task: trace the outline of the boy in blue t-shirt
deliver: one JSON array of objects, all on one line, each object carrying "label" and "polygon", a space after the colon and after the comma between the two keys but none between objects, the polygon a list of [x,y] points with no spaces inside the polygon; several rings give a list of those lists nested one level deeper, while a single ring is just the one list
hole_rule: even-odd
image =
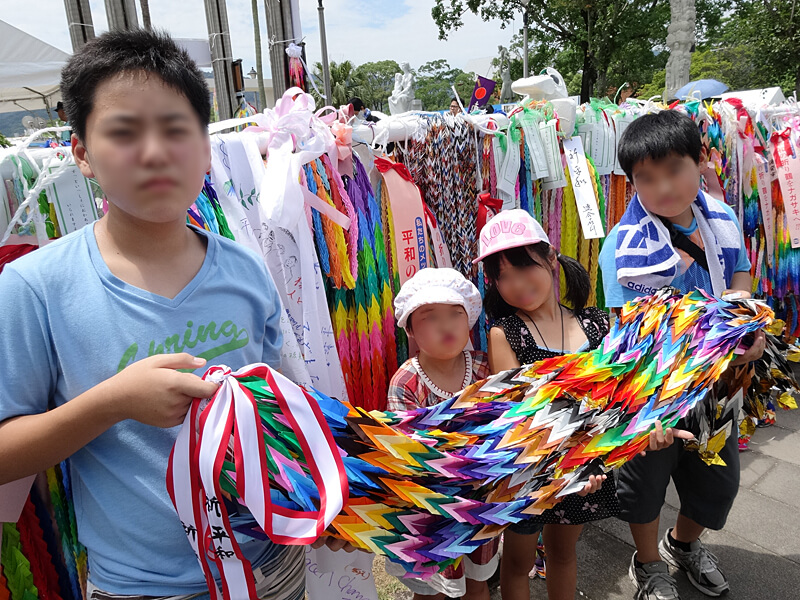
[{"label": "boy in blue t-shirt", "polygon": [[[705,160],[698,128],[688,116],[669,110],[640,117],[629,126],[619,143],[619,162],[637,192],[618,225],[610,231],[599,256],[607,306],[614,308],[670,284],[685,293],[697,288],[719,296],[734,294],[749,298],[751,287],[750,266],[739,225],[731,208],[699,190]],[[740,467],[736,435],[731,435],[720,455],[727,466],[706,466],[695,452],[685,451],[683,443],[633,459],[619,470],[617,489],[622,519],[629,523],[636,546],[629,573],[637,589],[637,600],[674,600],[680,598],[667,564],[685,571],[692,584],[708,596],[719,596],[730,588],[715,556],[706,549],[699,538],[705,528],[721,530],[738,491]],[[677,522],[658,542],[659,516],[671,477],[682,501]],[[731,364],[743,364],[761,357],[766,342],[762,331],[750,348]],[[689,428],[685,419],[677,427]]]},{"label": "boy in blue t-shirt", "polygon": [[[206,581],[166,491],[166,471],[169,454],[193,397],[212,397],[218,386],[199,378],[206,366],[225,363],[235,369],[258,361],[280,367],[280,300],[262,259],[237,243],[186,225],[186,211],[199,194],[210,163],[209,92],[195,63],[166,34],[142,31],[108,33],[91,42],[71,58],[62,73],[61,91],[73,130],[72,145],[75,160],[84,176],[96,179],[106,195],[109,209],[102,219],[6,266],[0,280],[0,485],[40,471],[69,457],[79,538],[89,552],[89,598],[96,600],[112,597],[198,598],[208,596]],[[304,549],[245,538],[240,546],[253,566],[259,597],[292,600],[304,597]]]}]

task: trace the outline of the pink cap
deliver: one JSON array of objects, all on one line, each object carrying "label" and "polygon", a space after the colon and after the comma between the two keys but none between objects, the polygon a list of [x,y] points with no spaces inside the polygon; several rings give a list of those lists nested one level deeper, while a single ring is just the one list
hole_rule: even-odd
[{"label": "pink cap", "polygon": [[483,260],[488,256],[508,249],[530,245],[542,242],[550,243],[549,239],[541,226],[527,211],[520,209],[513,209],[500,212],[487,222],[480,232],[479,241],[479,257],[474,260],[473,264]]}]

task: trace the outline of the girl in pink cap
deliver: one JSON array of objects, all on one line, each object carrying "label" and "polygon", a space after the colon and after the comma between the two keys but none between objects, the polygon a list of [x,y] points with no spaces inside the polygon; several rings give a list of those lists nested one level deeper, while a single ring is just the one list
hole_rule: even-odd
[{"label": "girl in pink cap", "polygon": [[[539,223],[523,210],[509,210],[497,214],[481,230],[479,241],[480,255],[475,262],[483,261],[485,273],[489,282],[484,303],[488,315],[494,322],[489,334],[489,362],[493,374],[561,354],[592,350],[598,346],[609,330],[608,314],[595,307],[586,307],[590,289],[589,275],[580,263],[555,251]],[[547,586],[549,600],[574,599],[577,574],[576,544],[584,523],[617,515],[618,510],[613,477],[593,476],[582,493],[569,496],[554,508],[508,528],[504,535],[504,548],[501,569],[501,592],[504,600],[529,600],[529,574],[535,563],[538,535],[542,528],[547,555]],[[556,276],[560,265],[566,285],[565,299],[571,308],[558,302]]]}]

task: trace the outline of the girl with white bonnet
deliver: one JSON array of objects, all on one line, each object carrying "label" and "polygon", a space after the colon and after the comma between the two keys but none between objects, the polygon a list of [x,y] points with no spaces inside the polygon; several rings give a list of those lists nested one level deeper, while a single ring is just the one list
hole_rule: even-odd
[{"label": "girl with white bonnet", "polygon": [[[388,395],[387,410],[393,412],[406,411],[434,405],[456,395],[470,384],[490,376],[487,354],[467,349],[470,331],[481,315],[482,303],[478,289],[457,271],[447,268],[428,268],[420,271],[403,285],[395,300],[395,312],[398,323],[416,343],[420,352],[403,364],[391,380]],[[442,600],[447,597],[469,600],[489,600],[489,591],[487,582],[497,569],[499,537],[463,557],[458,566],[453,566],[427,580],[404,578],[400,579],[414,594],[415,600]],[[388,561],[385,568],[390,574],[401,577],[405,571]]]}]

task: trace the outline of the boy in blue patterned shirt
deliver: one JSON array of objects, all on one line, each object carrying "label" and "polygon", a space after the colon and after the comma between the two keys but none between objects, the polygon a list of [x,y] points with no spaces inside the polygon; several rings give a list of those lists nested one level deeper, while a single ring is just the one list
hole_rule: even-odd
[{"label": "boy in blue patterned shirt", "polygon": [[[750,266],[738,221],[729,206],[705,194],[699,187],[705,161],[699,130],[690,118],[673,110],[641,116],[628,127],[619,142],[619,162],[637,192],[618,225],[609,232],[600,255],[606,303],[611,309],[670,284],[686,293],[698,288],[719,296],[730,294],[748,298],[751,287]],[[638,600],[676,600],[680,597],[667,563],[686,572],[692,584],[708,596],[720,596],[730,588],[715,556],[698,539],[705,529],[722,529],[739,488],[739,459],[736,435],[731,435],[720,455],[727,466],[709,466],[681,443],[634,459],[619,469],[617,489],[622,519],[628,522],[637,548],[628,573],[636,586]],[[677,522],[658,543],[659,516],[671,477],[682,501]],[[761,332],[751,347],[732,364],[741,364],[761,357],[766,339]],[[686,419],[678,423],[678,428],[692,428]]]},{"label": "boy in blue patterned shirt", "polygon": [[[69,457],[79,538],[89,552],[89,598],[207,598],[206,581],[166,491],[166,472],[169,455],[192,398],[213,396],[217,386],[198,377],[205,367],[223,362],[237,368],[257,361],[280,367],[280,300],[262,259],[235,242],[186,225],[186,211],[200,193],[210,162],[209,117],[211,99],[202,74],[188,56],[165,34],[142,31],[108,33],[93,41],[70,59],[62,74],[62,94],[71,125],[73,157],[84,176],[96,179],[108,199],[108,212],[102,219],[6,266],[0,282],[0,484],[34,474]],[[259,598],[298,600],[304,596],[303,546],[288,547],[248,538],[240,546],[253,567]]]}]

